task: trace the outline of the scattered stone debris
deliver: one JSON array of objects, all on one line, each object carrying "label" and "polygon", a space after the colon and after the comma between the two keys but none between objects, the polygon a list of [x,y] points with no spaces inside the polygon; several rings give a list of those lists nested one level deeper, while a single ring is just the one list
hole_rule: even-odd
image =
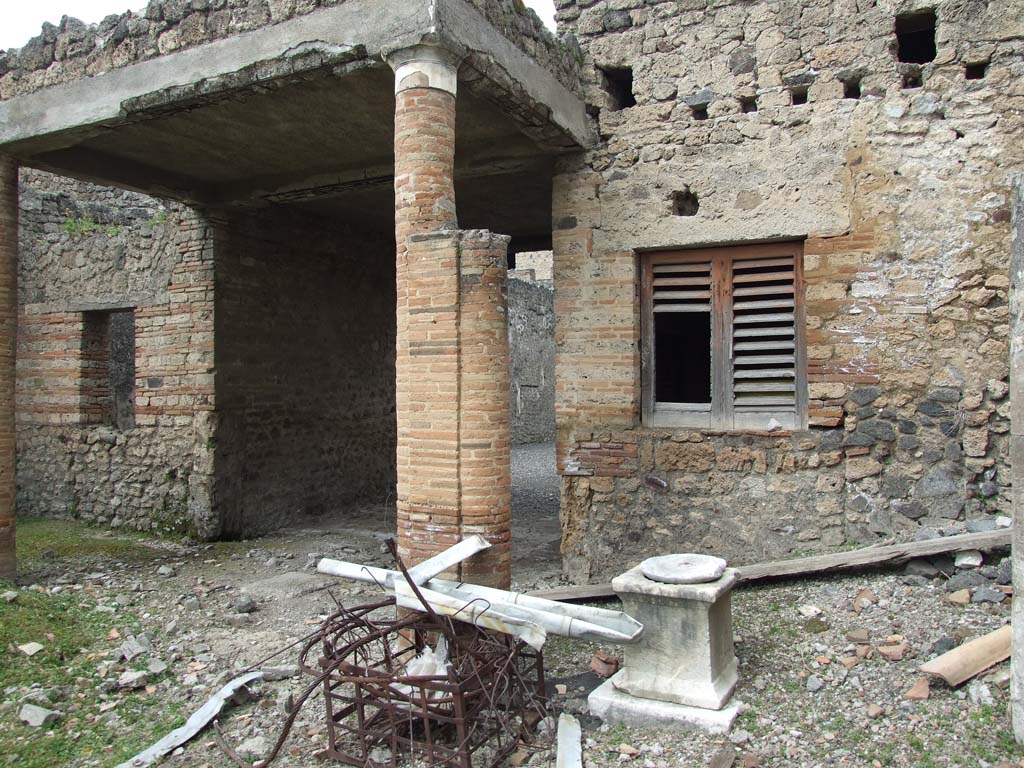
[{"label": "scattered stone debris", "polygon": [[18,650],[27,656],[31,657],[46,649],[43,645],[37,642],[31,642],[18,646]]}]

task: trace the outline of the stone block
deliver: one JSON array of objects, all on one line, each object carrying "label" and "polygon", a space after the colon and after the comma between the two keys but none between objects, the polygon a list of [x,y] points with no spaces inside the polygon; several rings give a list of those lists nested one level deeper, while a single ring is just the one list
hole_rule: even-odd
[{"label": "stone block", "polygon": [[616,684],[623,672],[619,672],[592,692],[587,699],[590,714],[610,724],[621,723],[635,728],[666,726],[678,727],[687,730],[696,730],[716,735],[728,733],[739,714],[740,704],[736,703],[718,710],[714,710],[633,696],[622,691]]}]

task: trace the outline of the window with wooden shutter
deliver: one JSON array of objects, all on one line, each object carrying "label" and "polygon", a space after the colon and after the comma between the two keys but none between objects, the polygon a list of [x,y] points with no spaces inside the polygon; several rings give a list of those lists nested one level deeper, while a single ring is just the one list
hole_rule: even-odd
[{"label": "window with wooden shutter", "polygon": [[799,243],[778,244],[645,254],[642,258],[643,353],[643,413],[645,422],[657,426],[686,426],[731,429],[799,428],[806,423],[806,381],[803,336],[802,250]]}]

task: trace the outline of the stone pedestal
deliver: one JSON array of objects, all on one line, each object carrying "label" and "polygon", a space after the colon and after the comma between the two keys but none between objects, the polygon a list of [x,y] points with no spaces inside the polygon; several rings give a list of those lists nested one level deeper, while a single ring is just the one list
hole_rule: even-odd
[{"label": "stone pedestal", "polygon": [[617,689],[634,696],[690,706],[716,710],[724,707],[737,683],[737,660],[734,654],[731,614],[731,591],[737,579],[736,569],[727,569],[716,581],[700,584],[669,584],[656,582],[645,577],[639,566],[612,580],[612,586],[622,602],[625,611],[643,624],[644,630],[638,643],[626,646],[623,670],[614,683]]}]

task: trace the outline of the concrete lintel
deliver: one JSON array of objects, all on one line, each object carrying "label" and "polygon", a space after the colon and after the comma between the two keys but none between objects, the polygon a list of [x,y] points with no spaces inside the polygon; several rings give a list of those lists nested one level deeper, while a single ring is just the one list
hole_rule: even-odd
[{"label": "concrete lintel", "polygon": [[581,98],[489,24],[480,12],[463,0],[349,0],[344,3],[251,32],[211,42],[0,102],[0,146],[28,160],[41,152],[74,145],[91,135],[172,105],[168,101],[213,97],[218,89],[238,88],[238,73],[250,72],[258,81],[346,62],[367,52],[398,52],[426,44],[472,57],[473,67],[487,76],[504,98],[527,102],[520,107],[539,115],[578,145],[589,146],[596,139]]},{"label": "concrete lintel", "polygon": [[508,79],[520,87],[530,100],[549,112],[548,118],[565,132],[581,147],[593,146],[598,140],[587,112],[584,100],[560,82],[558,78],[517,47],[487,22],[481,12],[464,0],[436,0],[436,35],[441,39],[453,40],[466,49],[469,55],[484,59],[501,69]]},{"label": "concrete lintel", "polygon": [[342,4],[297,17],[292,20],[109,71],[100,75],[55,86],[0,102],[0,146],[86,126],[118,122],[122,117],[122,104],[149,94],[235,73],[260,63],[289,56],[290,51],[301,51],[313,45],[328,49],[344,50],[361,46],[370,51],[414,45],[433,29],[432,0],[349,0]]}]

